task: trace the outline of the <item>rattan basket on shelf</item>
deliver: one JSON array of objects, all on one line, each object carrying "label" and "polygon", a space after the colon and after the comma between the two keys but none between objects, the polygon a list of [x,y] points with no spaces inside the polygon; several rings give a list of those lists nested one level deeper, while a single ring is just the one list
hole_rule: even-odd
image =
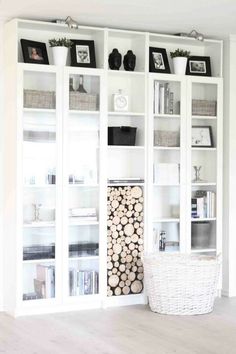
[{"label": "rattan basket on shelf", "polygon": [[218,257],[202,256],[195,256],[177,253],[173,254],[160,253],[153,255],[148,255],[144,256],[144,276],[147,293],[151,310],[160,314],[183,315],[192,315],[210,313],[213,309],[214,301],[216,294],[220,268],[220,261]]}]

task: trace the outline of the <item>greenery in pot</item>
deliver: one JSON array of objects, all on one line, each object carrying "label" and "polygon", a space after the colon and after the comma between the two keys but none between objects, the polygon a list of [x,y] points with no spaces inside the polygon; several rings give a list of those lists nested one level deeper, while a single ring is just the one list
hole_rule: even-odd
[{"label": "greenery in pot", "polygon": [[50,47],[65,47],[69,48],[72,47],[73,42],[70,40],[65,38],[65,37],[63,38],[56,39],[54,38],[55,39],[50,39],[49,42]]},{"label": "greenery in pot", "polygon": [[171,58],[180,57],[184,57],[188,58],[190,55],[190,51],[186,51],[181,49],[178,49],[173,52],[170,52],[170,54]]}]

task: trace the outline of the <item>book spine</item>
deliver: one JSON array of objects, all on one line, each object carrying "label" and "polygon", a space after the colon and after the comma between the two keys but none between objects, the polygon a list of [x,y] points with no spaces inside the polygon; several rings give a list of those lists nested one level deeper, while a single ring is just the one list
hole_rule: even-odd
[{"label": "book spine", "polygon": [[159,94],[160,86],[159,82],[155,81],[154,88],[154,114],[159,114]]},{"label": "book spine", "polygon": [[160,85],[160,114],[164,114],[165,110],[164,112],[165,106],[165,89],[163,85]]}]

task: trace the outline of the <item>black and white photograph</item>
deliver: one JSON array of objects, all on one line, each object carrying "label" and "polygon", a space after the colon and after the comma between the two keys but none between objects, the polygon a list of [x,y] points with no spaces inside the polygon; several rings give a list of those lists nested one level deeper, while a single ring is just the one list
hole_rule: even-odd
[{"label": "black and white photograph", "polygon": [[46,44],[44,43],[21,39],[21,42],[23,57],[25,63],[45,64],[49,64],[46,46]]},{"label": "black and white photograph", "polygon": [[187,64],[186,73],[187,75],[204,76],[211,76],[211,70],[210,57],[195,56],[191,56],[188,60]]},{"label": "black and white photograph", "polygon": [[71,66],[85,67],[96,68],[95,51],[94,41],[90,40],[72,40],[73,46],[72,44],[71,51]]},{"label": "black and white photograph", "polygon": [[89,64],[90,62],[89,46],[86,46],[76,45],[76,49],[77,61],[79,63],[84,63]]},{"label": "black and white photograph", "polygon": [[211,126],[192,126],[192,147],[213,147],[212,128]]},{"label": "black and white photograph", "polygon": [[170,73],[170,69],[167,55],[166,50],[163,48],[156,48],[150,47],[149,50],[149,70],[150,72],[165,73]]},{"label": "black and white photograph", "polygon": [[160,53],[154,53],[156,52],[152,53],[153,57],[153,58],[155,69],[159,69],[164,70],[165,68],[165,67],[162,54]]}]

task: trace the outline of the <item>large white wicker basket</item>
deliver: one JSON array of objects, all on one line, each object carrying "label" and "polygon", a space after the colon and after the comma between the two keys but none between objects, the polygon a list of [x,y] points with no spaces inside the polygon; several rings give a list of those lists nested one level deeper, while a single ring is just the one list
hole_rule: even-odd
[{"label": "large white wicker basket", "polygon": [[213,309],[214,301],[216,294],[220,268],[220,261],[218,257],[202,256],[196,256],[177,253],[175,254],[158,253],[154,255],[148,255],[144,256],[144,276],[147,293],[149,300],[149,304],[152,311],[162,314],[183,315],[192,315],[210,313]]}]

